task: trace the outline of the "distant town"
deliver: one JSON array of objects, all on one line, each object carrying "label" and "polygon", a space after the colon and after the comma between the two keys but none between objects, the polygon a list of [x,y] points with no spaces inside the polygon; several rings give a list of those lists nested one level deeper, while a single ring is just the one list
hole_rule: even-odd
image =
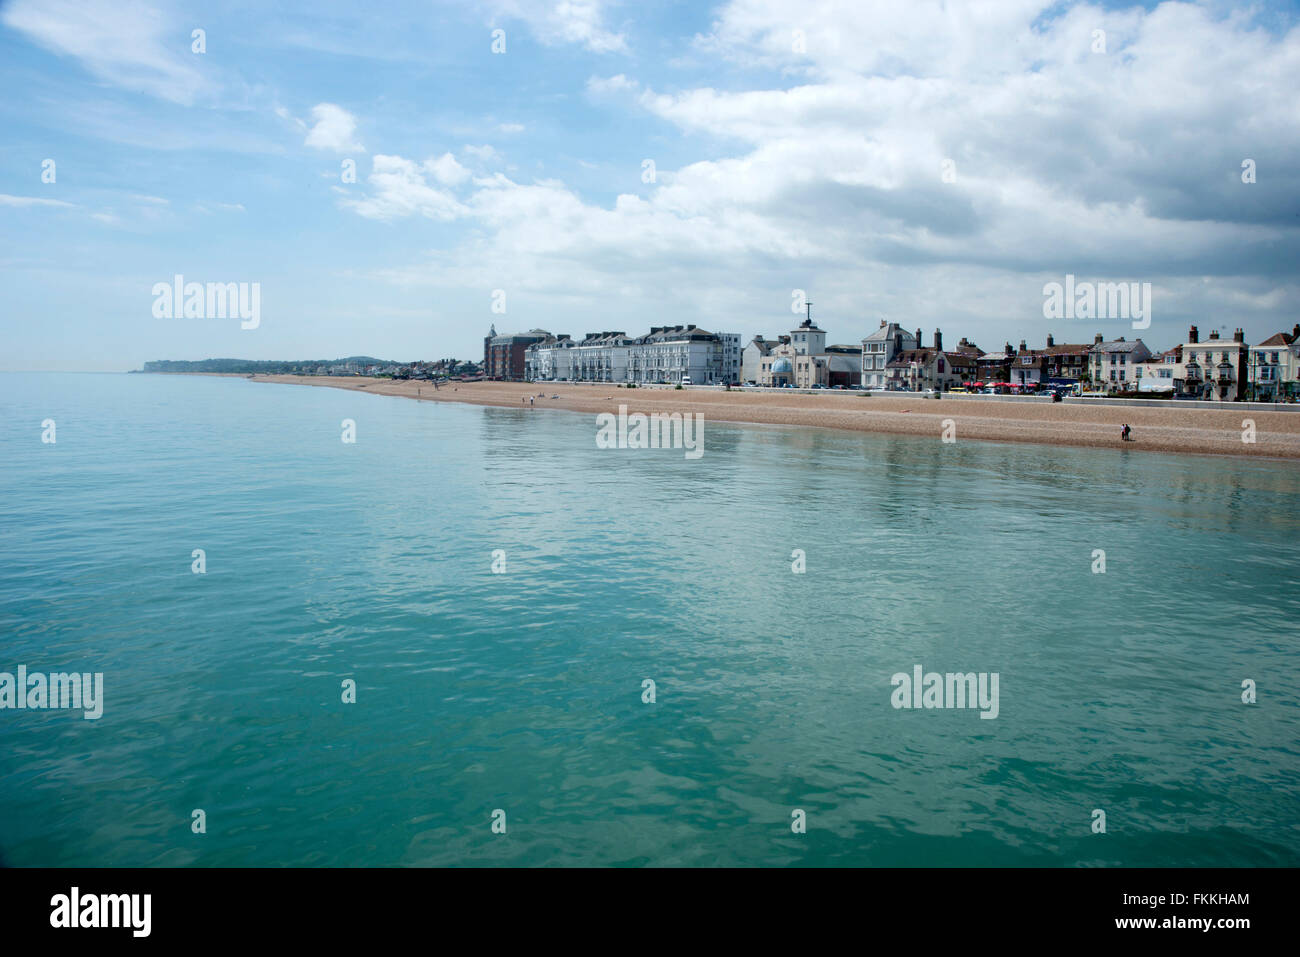
[{"label": "distant town", "polygon": [[710,332],[692,324],[652,327],[646,335],[631,336],[621,331],[587,332],[581,339],[540,329],[498,335],[494,325],[484,339],[482,363],[451,358],[403,363],[363,356],[332,360],[286,361],[223,359],[146,361],[141,372],[259,375],[364,376],[395,379],[604,383],[625,386],[701,386],[852,390],[896,392],[1091,395],[1219,401],[1296,402],[1300,397],[1300,324],[1250,345],[1240,328],[1229,339],[1212,330],[1204,338],[1193,324],[1183,342],[1155,351],[1140,338],[1094,336],[1091,342],[1058,342],[1050,332],[1041,346],[1005,343],[989,353],[965,337],[945,346],[942,330],[935,329],[927,345],[921,329],[910,331],[886,321],[857,344],[827,344],[827,334],[808,316],[787,333],[768,338],[758,334],[743,346],[741,333]]},{"label": "distant town", "polygon": [[397,362],[365,356],[357,356],[342,359],[294,361],[225,359],[185,360],[157,360],[146,362],[140,371],[146,373],[191,373],[245,375],[365,376],[400,379],[423,379],[446,378],[470,379],[483,377],[479,363],[451,358],[434,361]]}]

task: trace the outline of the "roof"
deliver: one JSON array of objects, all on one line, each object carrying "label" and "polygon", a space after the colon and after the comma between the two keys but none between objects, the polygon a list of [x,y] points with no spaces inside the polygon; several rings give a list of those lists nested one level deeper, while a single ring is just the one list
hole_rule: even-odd
[{"label": "roof", "polygon": [[915,334],[903,329],[895,323],[892,323],[887,325],[883,325],[875,331],[864,338],[863,341],[884,341],[892,338],[894,334],[900,333],[905,337],[909,339],[915,339]]},{"label": "roof", "polygon": [[1257,345],[1262,346],[1284,346],[1293,344],[1297,341],[1297,337],[1287,333],[1284,332],[1275,334]]},{"label": "roof", "polygon": [[1147,348],[1140,338],[1135,340],[1115,340],[1094,345],[1089,349],[1104,352],[1110,352],[1127,353],[1136,351],[1138,347]]},{"label": "roof", "polygon": [[531,340],[543,340],[550,336],[549,332],[539,329],[534,329],[527,332],[523,332],[504,334],[500,334],[490,337],[491,344],[498,345],[504,345],[516,340],[524,339]]},{"label": "roof", "polygon": [[697,340],[706,340],[715,338],[714,334],[693,325],[679,326],[669,327],[653,327],[648,335],[642,336],[636,340],[638,344],[650,344],[674,341]]}]

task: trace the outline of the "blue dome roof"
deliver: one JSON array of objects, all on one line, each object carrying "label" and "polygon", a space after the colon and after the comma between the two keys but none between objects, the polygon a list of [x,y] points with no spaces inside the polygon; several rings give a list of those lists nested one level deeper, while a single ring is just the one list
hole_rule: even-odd
[{"label": "blue dome roof", "polygon": [[793,373],[791,360],[787,357],[781,357],[774,362],[772,368],[772,373]]}]

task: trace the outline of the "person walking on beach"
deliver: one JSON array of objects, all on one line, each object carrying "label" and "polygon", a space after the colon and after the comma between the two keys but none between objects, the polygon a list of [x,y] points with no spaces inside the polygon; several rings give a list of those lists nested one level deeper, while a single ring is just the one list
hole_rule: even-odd
[{"label": "person walking on beach", "polygon": [[1127,424],[1123,424],[1121,432],[1121,437],[1122,441],[1130,441],[1131,427]]},{"label": "person walking on beach", "polygon": [[530,396],[529,399],[529,404],[530,408],[534,407],[534,398]]}]

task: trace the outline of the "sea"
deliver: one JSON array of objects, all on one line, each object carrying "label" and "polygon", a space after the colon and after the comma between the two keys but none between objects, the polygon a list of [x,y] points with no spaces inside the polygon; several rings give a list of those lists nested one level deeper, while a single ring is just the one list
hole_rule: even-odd
[{"label": "sea", "polygon": [[[0,376],[0,673],[102,675],[98,718],[71,707],[16,707],[16,678],[0,715],[0,860],[11,866],[248,866],[1259,867],[1300,865],[1300,471],[1294,462],[878,435],[705,421],[702,457],[674,449],[598,448],[596,416],[552,409],[475,407],[225,377],[13,373]],[[947,675],[973,675],[996,700],[960,699]]]}]

